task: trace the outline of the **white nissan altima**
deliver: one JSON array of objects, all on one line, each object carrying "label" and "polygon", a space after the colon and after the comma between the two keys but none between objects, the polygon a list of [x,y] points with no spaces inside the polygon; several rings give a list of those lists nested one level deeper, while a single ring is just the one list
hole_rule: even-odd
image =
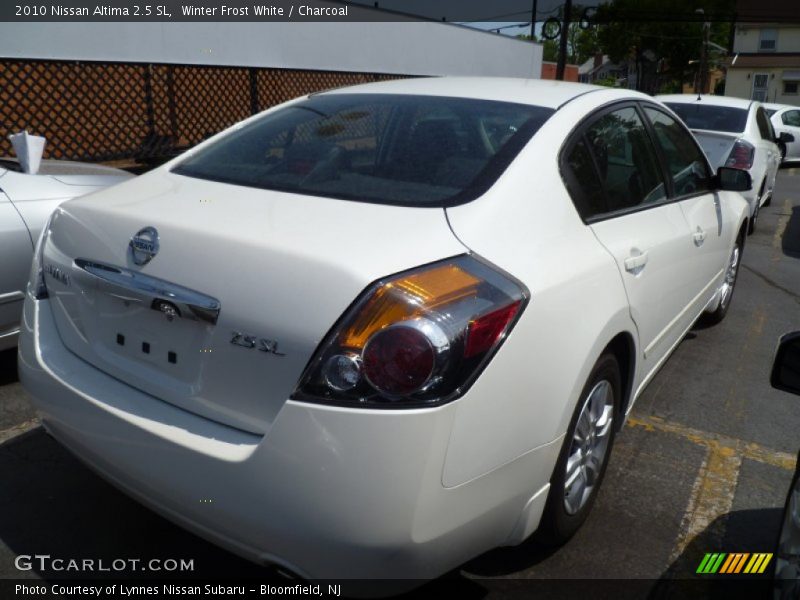
[{"label": "white nissan altima", "polygon": [[276,564],[307,578],[424,578],[436,576],[493,547],[518,544],[536,531],[550,543],[565,542],[586,518],[600,487],[616,433],[639,394],[698,317],[721,321],[730,305],[747,227],[747,172],[722,168],[715,174],[691,134],[669,108],[637,92],[555,82],[504,79],[434,78],[370,84],[302,97],[245,121],[156,170],[108,191],[68,202],[56,211],[40,240],[26,299],[19,351],[19,373],[51,434],[104,477],[138,500],[198,534],[256,562]]},{"label": "white nissan altima", "polygon": [[747,170],[754,185],[745,195],[750,205],[749,233],[752,233],[756,225],[760,207],[770,205],[778,170],[782,159],[779,142],[766,111],[761,103],[745,99],[721,96],[707,95],[674,94],[657,96],[657,100],[663,102],[677,114],[691,129],[713,166],[724,166]]}]

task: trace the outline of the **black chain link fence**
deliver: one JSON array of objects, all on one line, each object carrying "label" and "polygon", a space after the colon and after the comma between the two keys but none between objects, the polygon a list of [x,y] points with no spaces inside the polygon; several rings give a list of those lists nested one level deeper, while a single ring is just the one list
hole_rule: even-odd
[{"label": "black chain link fence", "polygon": [[134,160],[147,165],[162,162],[213,134],[253,114],[284,101],[316,91],[361,83],[399,78],[404,76],[386,74],[204,66],[85,62],[0,60],[0,116],[3,126],[0,138],[0,156],[11,156],[13,152],[6,135],[24,130],[47,138],[45,158],[92,161]]}]

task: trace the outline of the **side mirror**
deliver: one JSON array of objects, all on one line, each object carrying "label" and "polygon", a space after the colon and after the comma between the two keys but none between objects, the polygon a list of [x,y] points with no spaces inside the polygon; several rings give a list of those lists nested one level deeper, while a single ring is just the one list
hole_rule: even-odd
[{"label": "side mirror", "polygon": [[795,141],[795,139],[794,135],[788,132],[781,132],[778,137],[776,141],[777,142],[790,143]]},{"label": "side mirror", "polygon": [[715,188],[727,191],[749,191],[752,187],[752,180],[748,172],[740,169],[725,167],[720,167],[715,177]]},{"label": "side mirror", "polygon": [[781,337],[773,363],[773,367],[770,381],[772,386],[777,389],[795,394],[800,395],[800,331],[785,334]]}]

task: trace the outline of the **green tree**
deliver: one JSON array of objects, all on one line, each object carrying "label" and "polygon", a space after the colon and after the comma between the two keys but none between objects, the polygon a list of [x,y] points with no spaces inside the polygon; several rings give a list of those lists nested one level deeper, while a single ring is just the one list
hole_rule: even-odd
[{"label": "green tree", "polygon": [[703,21],[710,21],[709,40],[720,45],[727,46],[734,9],[734,0],[672,0],[666,4],[661,0],[614,0],[598,6],[595,18],[597,42],[603,53],[608,54],[611,61],[616,62],[631,61],[640,75],[638,79],[638,89],[652,93],[665,89],[680,89],[682,82],[693,81],[698,70],[703,40]]},{"label": "green tree", "polygon": [[[573,5],[571,13],[571,22],[567,32],[567,51],[566,62],[570,64],[581,64],[593,56],[599,49],[597,37],[597,29],[593,27],[582,27],[580,21],[584,9],[583,5]],[[549,23],[544,23],[541,42],[543,46],[543,61],[557,62],[559,49],[559,26],[553,26]],[[519,35],[518,38],[535,41],[539,41],[536,37],[532,38],[528,35]],[[563,23],[563,7],[561,7],[556,18]],[[547,39],[554,36],[554,39]]]}]

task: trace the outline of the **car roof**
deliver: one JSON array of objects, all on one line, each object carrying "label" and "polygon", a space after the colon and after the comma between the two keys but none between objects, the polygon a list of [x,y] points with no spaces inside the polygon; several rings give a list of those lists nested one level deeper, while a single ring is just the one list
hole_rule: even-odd
[{"label": "car roof", "polygon": [[682,103],[689,104],[700,103],[715,106],[719,106],[749,109],[754,102],[753,100],[723,96],[712,95],[682,94],[670,94],[666,95],[658,95],[654,97],[660,101],[666,103]]},{"label": "car roof", "polygon": [[796,109],[800,108],[800,106],[794,106],[785,104],[771,103],[762,103],[762,106],[767,109],[776,111],[781,111],[787,109]]},{"label": "car roof", "polygon": [[[411,78],[371,83],[331,90],[321,93],[326,94],[348,93],[429,95],[493,100],[534,105],[556,109],[578,96],[599,91],[612,91],[614,88],[569,82],[535,79],[488,77],[430,77],[426,78]],[[645,94],[625,89],[617,89],[619,98],[651,98]]]}]

